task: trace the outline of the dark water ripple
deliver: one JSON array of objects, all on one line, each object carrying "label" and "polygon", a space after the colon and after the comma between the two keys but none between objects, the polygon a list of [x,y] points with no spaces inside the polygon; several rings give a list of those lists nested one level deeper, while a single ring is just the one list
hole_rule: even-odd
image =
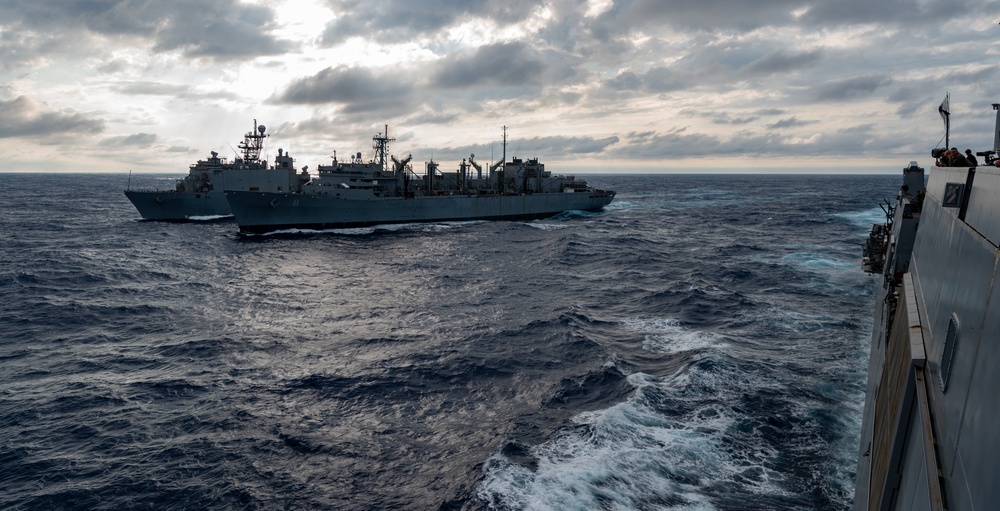
[{"label": "dark water ripple", "polygon": [[[899,182],[896,176],[597,176],[590,180],[620,192],[615,202],[600,214],[572,212],[539,222],[478,222],[402,226],[238,238],[233,223],[173,224],[142,222],[122,194],[124,175],[0,175],[7,194],[0,206],[0,443],[0,509],[850,509],[870,326],[871,282],[858,270],[859,244]],[[133,176],[133,187],[170,186],[163,177]]]}]

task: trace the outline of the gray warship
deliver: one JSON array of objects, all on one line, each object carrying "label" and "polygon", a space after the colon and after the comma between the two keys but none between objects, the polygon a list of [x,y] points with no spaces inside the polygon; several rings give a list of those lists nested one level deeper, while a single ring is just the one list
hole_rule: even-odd
[{"label": "gray warship", "polygon": [[331,165],[318,165],[318,177],[286,191],[263,191],[228,188],[225,193],[241,233],[261,233],[290,229],[333,229],[399,223],[472,220],[510,220],[546,218],[569,210],[598,211],[613,200],[616,192],[595,189],[573,176],[553,175],[536,158],[523,160],[518,158],[506,161],[506,127],[504,129],[503,157],[485,171],[472,155],[453,172],[443,172],[433,160],[426,162],[424,175],[415,174],[410,164],[411,156],[398,160],[394,156],[387,158],[388,138],[388,126],[373,137],[375,157],[366,162],[359,151],[346,161],[339,161],[334,153]]},{"label": "gray warship", "polygon": [[266,127],[254,121],[254,129],[244,135],[244,139],[238,146],[242,153],[231,162],[212,151],[209,157],[190,166],[188,175],[177,181],[174,189],[162,190],[136,190],[128,189],[124,192],[143,218],[149,220],[183,221],[220,218],[233,215],[223,190],[230,189],[269,191],[280,191],[293,189],[310,178],[305,168],[302,174],[297,174],[292,157],[280,149],[272,167],[268,167],[267,162],[260,159],[266,136]]},{"label": "gray warship", "polygon": [[980,167],[976,159],[945,162],[950,118],[946,100],[940,109],[946,125],[945,148],[931,151],[938,162],[925,181],[924,169],[912,162],[903,170],[903,185],[894,202],[886,201],[886,223],[874,225],[865,245],[863,267],[878,277],[865,409],[863,417],[855,496],[856,510],[985,510],[1000,505],[1000,487],[995,470],[1000,456],[1000,403],[996,394],[1000,387],[1000,203],[1000,170],[996,167],[1000,140],[1000,104],[992,104],[997,116],[992,149],[976,153],[986,163]]}]

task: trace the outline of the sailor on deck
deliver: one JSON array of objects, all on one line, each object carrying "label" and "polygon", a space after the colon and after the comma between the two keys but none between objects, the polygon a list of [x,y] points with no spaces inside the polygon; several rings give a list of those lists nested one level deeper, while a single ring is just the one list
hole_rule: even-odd
[{"label": "sailor on deck", "polygon": [[974,154],[972,153],[971,149],[966,149],[965,153],[965,157],[968,162],[969,166],[978,166],[978,161]]}]

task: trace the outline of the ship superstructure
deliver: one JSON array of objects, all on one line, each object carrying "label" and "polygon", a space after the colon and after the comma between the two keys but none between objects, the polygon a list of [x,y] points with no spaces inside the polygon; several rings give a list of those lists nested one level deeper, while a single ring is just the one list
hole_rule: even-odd
[{"label": "ship superstructure", "polygon": [[212,151],[209,157],[190,166],[188,175],[176,182],[174,189],[162,190],[126,190],[125,193],[144,219],[182,221],[194,219],[215,218],[233,215],[223,192],[227,189],[236,189],[262,191],[283,191],[295,188],[310,178],[305,169],[298,175],[291,156],[280,148],[271,168],[261,157],[267,135],[265,125],[259,125],[254,119],[254,129],[245,134],[243,141],[238,144],[240,154],[231,162]]},{"label": "ship superstructure", "polygon": [[506,131],[504,131],[504,154],[500,160],[486,169],[474,159],[474,154],[460,163],[456,171],[446,172],[433,160],[425,162],[423,175],[416,174],[411,166],[412,155],[400,160],[392,156],[387,158],[390,139],[387,128],[373,137],[375,157],[365,162],[359,152],[342,162],[334,155],[331,165],[319,165],[317,178],[289,191],[259,191],[227,189],[226,196],[242,233],[260,233],[290,228],[321,229],[355,227],[394,223],[467,220],[528,219],[543,218],[570,210],[597,211],[613,200],[615,192],[594,189],[572,176],[553,175],[536,159],[506,158]]},{"label": "ship superstructure", "polygon": [[[867,393],[860,448],[855,499],[856,510],[992,510],[1000,500],[1000,485],[996,485],[997,461],[1000,457],[1000,403],[995,395],[1000,386],[1000,293],[1000,170],[995,165],[1000,144],[1000,104],[992,105],[998,112],[993,149],[976,153],[988,165],[938,166],[932,169],[925,185],[924,169],[913,162],[904,169],[904,183],[896,199],[887,210],[887,223],[874,226],[865,249],[865,269],[878,277]],[[943,150],[931,152],[941,165]]]}]

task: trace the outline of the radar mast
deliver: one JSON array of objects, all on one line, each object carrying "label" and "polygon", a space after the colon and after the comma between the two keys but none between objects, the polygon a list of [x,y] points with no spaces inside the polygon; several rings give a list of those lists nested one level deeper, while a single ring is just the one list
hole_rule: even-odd
[{"label": "radar mast", "polygon": [[267,126],[257,124],[257,120],[254,118],[254,127],[253,131],[246,133],[242,142],[238,144],[238,148],[242,150],[244,162],[258,162],[263,148],[264,139],[268,136],[265,132]]},{"label": "radar mast", "polygon": [[384,132],[377,133],[373,138],[374,143],[373,148],[376,153],[376,160],[383,172],[386,171],[387,161],[386,157],[387,153],[388,142],[392,142],[396,139],[388,137],[388,126],[386,123]]}]

